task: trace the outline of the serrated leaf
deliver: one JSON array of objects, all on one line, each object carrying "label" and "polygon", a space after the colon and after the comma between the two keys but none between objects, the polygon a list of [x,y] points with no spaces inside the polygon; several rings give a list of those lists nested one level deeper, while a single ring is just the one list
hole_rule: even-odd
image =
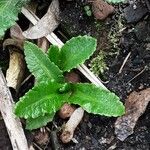
[{"label": "serrated leaf", "polygon": [[[84,63],[84,61],[90,57],[96,49],[96,39],[89,36],[77,36],[79,37],[74,37],[65,43],[65,44],[61,49],[59,57],[58,56],[59,60],[58,62],[57,60],[57,64],[60,69],[64,71],[69,71],[73,68],[77,67],[80,64]],[[56,55],[55,53],[54,55]]]},{"label": "serrated leaf", "polygon": [[88,84],[82,84],[78,83],[80,84],[72,84],[73,92],[69,99],[67,100],[71,103],[80,105],[83,109],[90,113],[102,115],[109,116],[114,116],[114,117],[123,115],[125,111],[124,105],[119,101],[119,97],[118,97],[113,93],[109,91],[103,89],[95,86],[96,85]]},{"label": "serrated leaf", "polygon": [[127,0],[105,0],[108,2],[112,3],[116,3],[125,2]]},{"label": "serrated leaf", "polygon": [[19,11],[20,13],[22,6],[29,0],[1,0],[0,3],[0,37],[4,35],[4,31],[8,29],[10,27],[15,24],[15,21],[18,20],[18,16],[17,18]]},{"label": "serrated leaf", "polygon": [[39,48],[34,44],[30,42],[25,42],[24,48],[25,50],[25,56],[26,62],[29,69],[35,77],[36,78],[38,82],[44,82],[48,81],[53,80],[57,82],[64,82],[64,78],[62,74],[62,71],[52,62],[48,59],[47,55],[43,53],[41,49]]},{"label": "serrated leaf", "polygon": [[68,93],[60,93],[59,90],[60,89],[63,87],[63,84],[61,84],[53,82],[49,82],[47,83],[40,83],[38,84],[31,90],[22,97],[20,98],[19,102],[16,103],[15,110],[15,114],[19,117],[26,118],[24,119],[31,118],[36,118],[40,116],[44,116],[46,114],[50,114],[54,113],[58,110],[59,110],[62,105],[64,102],[64,100],[67,100],[69,95],[70,95],[68,91]]},{"label": "serrated leaf", "polygon": [[32,119],[34,118],[28,118],[26,121],[26,129],[31,130],[39,128],[47,125],[47,123],[52,121],[55,114],[56,113],[51,113],[53,114],[45,114],[44,116],[40,116],[36,118]]},{"label": "serrated leaf", "polygon": [[55,45],[51,45],[49,49],[48,48],[48,53],[47,54],[49,59],[53,62],[55,62],[53,63],[57,65],[61,63],[59,62],[60,60],[60,51],[59,47]]}]

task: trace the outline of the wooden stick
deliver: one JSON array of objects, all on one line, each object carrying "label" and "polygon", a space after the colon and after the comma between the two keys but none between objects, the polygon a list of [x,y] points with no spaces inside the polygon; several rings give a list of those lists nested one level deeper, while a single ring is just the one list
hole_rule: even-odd
[{"label": "wooden stick", "polygon": [[23,130],[22,127],[20,120],[14,115],[13,110],[14,103],[10,92],[8,87],[6,85],[6,81],[4,76],[1,70],[0,68],[0,110],[6,126],[13,149],[14,150],[29,150],[26,138]]},{"label": "wooden stick", "polygon": [[61,139],[63,143],[67,143],[71,141],[73,137],[74,133],[75,130],[78,125],[81,121],[83,117],[84,113],[84,110],[80,107],[78,108],[74,111],[72,115],[69,119],[65,125],[65,126],[61,135]]}]

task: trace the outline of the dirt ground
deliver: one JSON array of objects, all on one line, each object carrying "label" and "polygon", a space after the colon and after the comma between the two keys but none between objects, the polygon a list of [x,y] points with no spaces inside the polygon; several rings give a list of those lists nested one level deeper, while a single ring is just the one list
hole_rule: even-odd
[{"label": "dirt ground", "polygon": [[[95,20],[93,15],[91,16],[87,16],[83,6],[89,5],[91,9],[91,2],[75,0],[71,1],[64,1],[66,0],[60,2],[61,12],[60,17],[61,23],[58,29],[54,32],[64,41],[68,38],[78,35],[83,35],[87,34],[96,37],[98,41],[98,45],[97,50],[93,56],[86,63],[90,69],[91,60],[97,57],[97,56],[101,50],[105,55],[105,61],[107,69],[104,68],[104,73],[100,72],[97,73],[99,77],[103,80],[106,87],[117,94],[124,103],[128,95],[133,91],[139,91],[150,87],[150,15],[150,11],[147,6],[146,1],[137,1],[130,3],[120,4],[114,5],[115,9],[115,13],[110,16],[104,21]],[[59,129],[55,126],[61,127],[64,121],[58,118],[57,113],[54,122],[47,125],[50,130],[56,132],[58,139],[49,133],[49,142],[44,145],[40,145],[34,140],[34,136],[40,131],[38,130],[32,132],[26,131],[27,137],[31,143],[33,140],[37,146],[34,145],[36,149],[45,149],[50,150],[52,149],[81,150],[150,150],[150,106],[149,104],[145,112],[140,118],[137,123],[133,134],[124,141],[119,141],[114,133],[114,125],[116,118],[111,118],[85,113],[84,118],[75,131],[74,140],[68,144],[63,144],[59,139]],[[10,143],[2,118],[0,121],[0,129],[1,133],[0,138],[0,150],[12,150]],[[20,95],[15,95],[14,91],[12,91],[14,97],[18,97],[24,94],[33,84],[33,77],[20,89]],[[9,55],[7,51],[1,51],[0,60],[4,63],[3,68],[4,72],[7,67]],[[49,2],[45,0],[39,2],[40,6],[38,10],[47,8]],[[119,74],[119,70],[123,63],[126,57],[130,52],[130,55],[123,68]],[[133,4],[137,8],[137,13],[131,14],[134,12],[132,8]],[[21,20],[20,25],[24,18],[20,15]],[[39,15],[43,15],[40,12]],[[64,36],[60,33],[64,33]]]}]

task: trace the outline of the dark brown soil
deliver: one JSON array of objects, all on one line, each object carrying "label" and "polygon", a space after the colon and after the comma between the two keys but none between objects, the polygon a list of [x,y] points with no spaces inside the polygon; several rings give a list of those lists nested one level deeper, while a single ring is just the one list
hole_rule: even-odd
[{"label": "dark brown soil", "polygon": [[[109,69],[105,71],[103,75],[98,75],[107,81],[106,87],[120,96],[121,100],[124,102],[128,95],[133,91],[139,91],[148,87],[150,87],[150,18],[147,6],[145,1],[139,2],[138,5],[141,5],[147,9],[147,13],[146,13],[139,19],[135,20],[135,17],[133,23],[127,23],[123,14],[124,8],[128,8],[129,4],[116,5],[116,13],[111,16],[102,22],[96,21],[93,16],[87,16],[84,10],[84,6],[87,5],[91,6],[91,4],[86,1],[82,2],[78,0],[68,1],[63,0],[65,1],[61,1],[61,13],[60,17],[61,23],[60,27],[56,30],[56,34],[64,41],[67,40],[60,34],[59,30],[62,32],[69,38],[76,35],[82,35],[86,34],[94,36],[98,39],[98,46],[106,52],[110,52],[114,53],[113,44],[111,43],[107,43],[107,36],[110,30],[114,28],[114,32],[119,32],[115,25],[121,15],[123,24],[125,28],[121,34],[117,36],[118,41],[118,45],[117,49],[118,54],[106,55],[106,62]],[[85,114],[84,118],[78,127],[75,132],[74,138],[74,142],[67,144],[62,144],[59,140],[59,136],[60,132],[57,132],[58,138],[57,140],[59,145],[56,146],[51,135],[50,137],[51,139],[47,146],[38,145],[43,149],[57,149],[56,147],[59,146],[59,149],[74,150],[114,150],[150,150],[150,106],[149,104],[145,112],[138,121],[133,134],[127,138],[124,142],[119,141],[116,137],[114,133],[114,123],[117,118],[111,118],[89,114]],[[3,122],[1,119],[0,124],[0,129],[1,133],[0,138],[0,150],[11,150],[10,144],[6,130]],[[54,124],[56,124],[58,127],[62,125],[64,121],[60,119],[56,115],[54,123],[49,123],[47,127],[52,131],[57,131]],[[33,84],[33,77],[20,89],[20,94],[15,97],[19,97],[31,88]],[[125,58],[130,51],[131,54],[124,67],[121,73],[118,73],[121,66]],[[8,55],[7,52],[2,52],[0,58],[0,62],[8,63],[8,60],[4,59]],[[40,4],[44,5],[46,9],[48,4],[47,0],[47,5],[43,4],[44,1],[40,1]],[[4,65],[3,70],[5,70],[5,67],[8,65]],[[99,52],[97,51],[93,57]],[[28,132],[29,135],[34,135]],[[91,62],[88,60],[87,64]],[[98,24],[101,27],[97,27]],[[30,138],[30,142],[32,141]]]}]

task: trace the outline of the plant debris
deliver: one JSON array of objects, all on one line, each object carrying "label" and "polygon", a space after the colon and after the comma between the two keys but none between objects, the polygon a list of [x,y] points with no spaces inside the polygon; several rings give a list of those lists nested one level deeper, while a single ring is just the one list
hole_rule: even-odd
[{"label": "plant debris", "polygon": [[23,37],[21,28],[17,24],[11,28],[10,31],[11,38],[5,40],[3,44],[4,49],[5,48],[8,47],[10,55],[9,68],[7,70],[6,74],[7,86],[10,87],[14,88],[17,92],[18,91],[24,76],[25,70],[25,64],[24,57],[22,53],[24,39]]},{"label": "plant debris", "polygon": [[78,125],[81,121],[83,117],[84,113],[84,111],[81,107],[77,109],[76,109],[71,116],[67,123],[66,123],[64,128],[63,129],[63,133],[62,131],[61,137],[60,137],[63,143],[67,143],[71,141],[73,137],[74,133],[75,130]]},{"label": "plant debris", "polygon": [[118,139],[122,141],[124,141],[128,136],[132,134],[135,126],[140,116],[144,113],[147,106],[150,100],[150,88],[148,88],[139,92],[135,92],[135,91],[131,93],[126,101],[125,105],[126,111],[125,115],[122,115],[124,116],[118,118],[115,124],[115,134],[116,134]]},{"label": "plant debris", "polygon": [[53,0],[47,12],[40,20],[36,25],[30,28],[22,34],[27,38],[30,39],[37,39],[45,36],[52,32],[58,27],[59,23],[58,19],[59,11],[59,4],[58,0]]}]

